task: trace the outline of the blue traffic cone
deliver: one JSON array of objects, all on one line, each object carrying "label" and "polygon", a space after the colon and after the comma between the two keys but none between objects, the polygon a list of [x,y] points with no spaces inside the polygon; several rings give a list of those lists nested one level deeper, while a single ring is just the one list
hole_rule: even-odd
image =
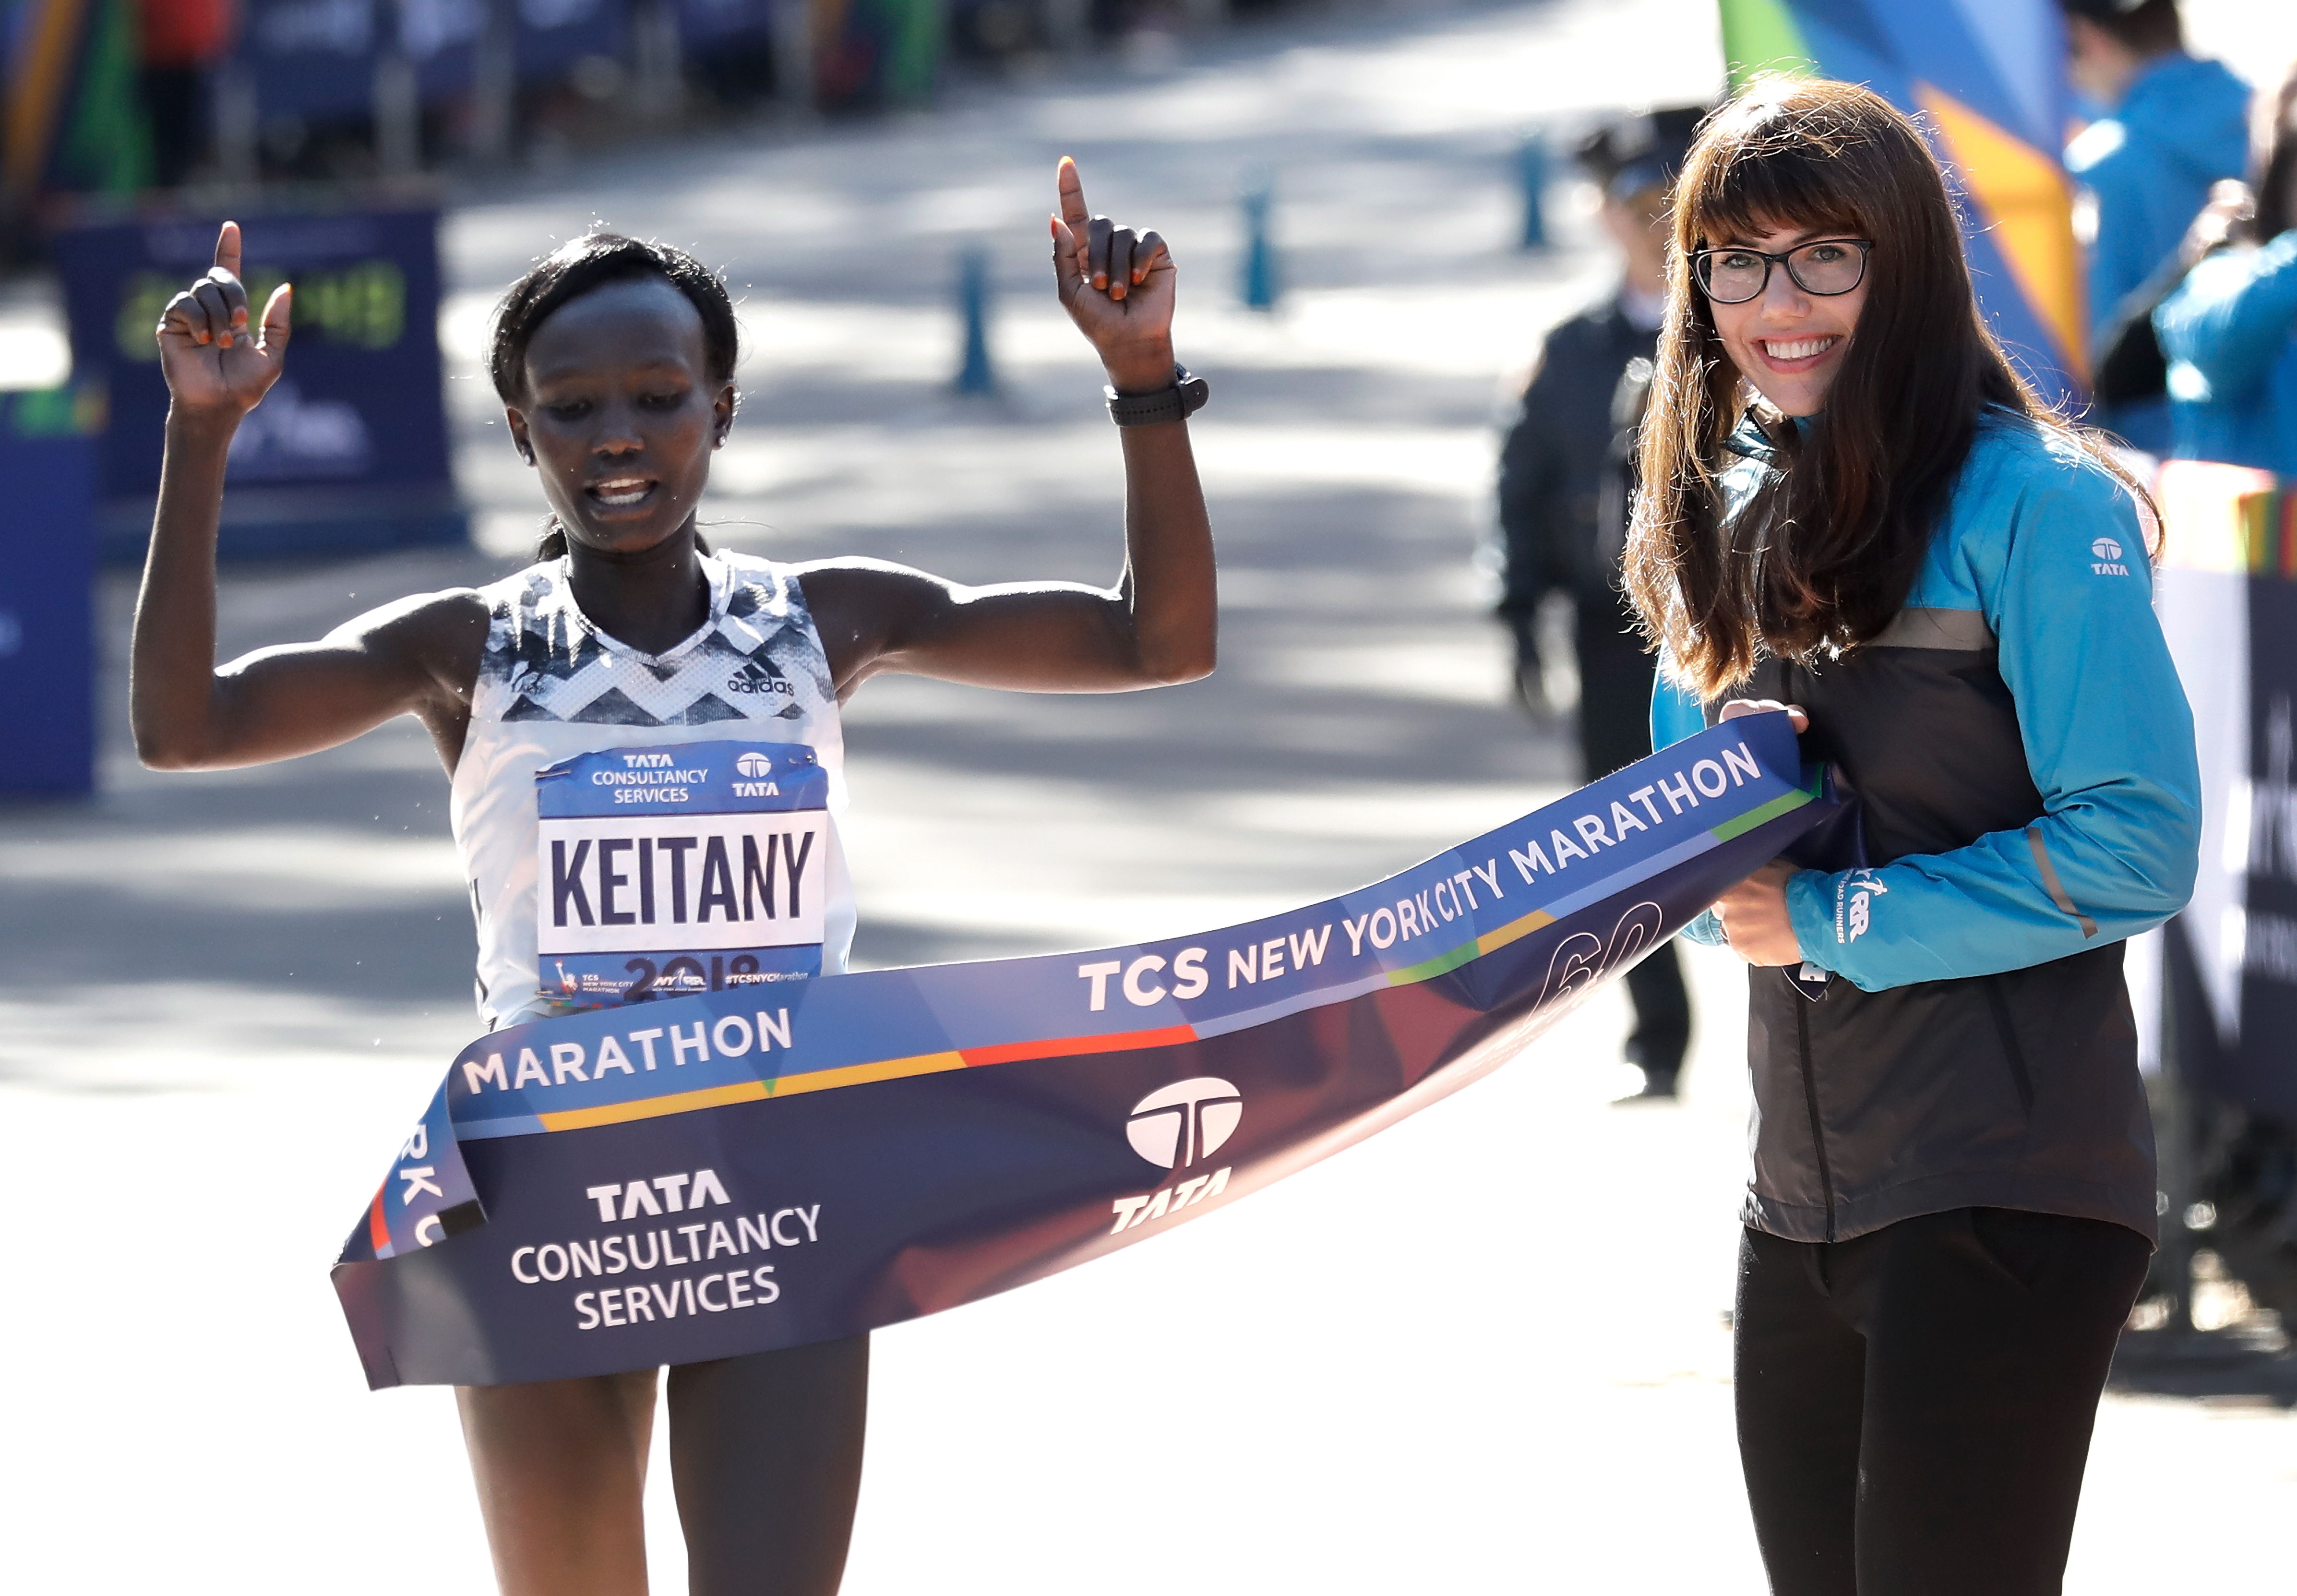
[{"label": "blue traffic cone", "polygon": [[960,258],[958,287],[959,309],[964,329],[962,365],[952,386],[961,395],[987,395],[996,392],[999,385],[992,360],[988,340],[989,263],[985,250],[976,246],[967,249]]},{"label": "blue traffic cone", "polygon": [[1245,307],[1257,311],[1273,311],[1279,296],[1278,275],[1271,231],[1271,214],[1272,208],[1272,185],[1264,181],[1249,188],[1240,199],[1246,232],[1246,243],[1240,292]]},{"label": "blue traffic cone", "polygon": [[1523,224],[1520,247],[1527,251],[1544,249],[1548,242],[1544,213],[1544,193],[1548,182],[1549,159],[1545,138],[1538,133],[1527,134],[1517,152],[1516,169],[1522,196]]}]

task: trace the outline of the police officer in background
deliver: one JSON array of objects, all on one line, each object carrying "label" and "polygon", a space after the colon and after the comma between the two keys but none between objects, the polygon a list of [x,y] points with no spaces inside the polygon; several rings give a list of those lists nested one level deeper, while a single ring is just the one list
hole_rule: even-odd
[{"label": "police officer in background", "polygon": [[[1498,495],[1504,572],[1498,613],[1515,636],[1518,688],[1529,708],[1543,701],[1535,613],[1548,594],[1561,594],[1573,605],[1579,694],[1578,728],[1585,780],[1597,779],[1651,753],[1649,712],[1655,665],[1620,589],[1620,557],[1626,522],[1624,473],[1632,472],[1633,432],[1646,393],[1664,307],[1668,191],[1706,107],[1685,106],[1614,120],[1584,139],[1578,162],[1602,189],[1601,220],[1621,255],[1622,278],[1614,292],[1551,329],[1502,452]],[[1644,1074],[1644,1098],[1672,1098],[1690,1035],[1690,1008],[1677,956],[1671,941],[1631,971],[1626,979],[1636,1016],[1626,1055]]]}]

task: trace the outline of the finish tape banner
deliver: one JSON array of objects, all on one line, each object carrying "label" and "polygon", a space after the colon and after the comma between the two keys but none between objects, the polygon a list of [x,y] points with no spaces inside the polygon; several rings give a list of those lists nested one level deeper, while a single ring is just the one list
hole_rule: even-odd
[{"label": "finish tape banner", "polygon": [[1326,1157],[1488,1073],[1836,810],[1820,773],[1804,773],[1788,718],[1774,712],[1717,726],[1516,822],[1346,896],[1241,926],[1130,948],[824,977],[601,1009],[495,1032],[462,1051],[350,1240],[333,1276],[371,1385],[526,1383],[708,1360],[848,1336],[989,1296],[1148,1238]]}]

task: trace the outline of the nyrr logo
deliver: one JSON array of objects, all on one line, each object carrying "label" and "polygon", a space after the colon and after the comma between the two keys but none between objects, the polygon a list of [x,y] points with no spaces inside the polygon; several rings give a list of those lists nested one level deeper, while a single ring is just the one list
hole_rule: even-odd
[{"label": "nyrr logo", "polygon": [[[1134,1151],[1149,1163],[1178,1170],[1213,1156],[1232,1135],[1242,1119],[1242,1098],[1231,1082],[1214,1077],[1198,1077],[1177,1082],[1149,1094],[1136,1104],[1127,1119],[1126,1138]],[[1224,1190],[1232,1171],[1227,1166],[1147,1195],[1115,1199],[1112,1236],[1181,1210]]]},{"label": "nyrr logo", "polygon": [[1133,1107],[1125,1131],[1130,1144],[1144,1159],[1165,1168],[1181,1168],[1209,1156],[1231,1138],[1241,1119],[1242,1100],[1234,1085],[1219,1078],[1201,1077],[1177,1082],[1150,1094]]},{"label": "nyrr logo", "polygon": [[2092,542],[2091,548],[2094,557],[2093,571],[2095,574],[2125,576],[2129,574],[2127,565],[2123,564],[2124,547],[2119,540],[2110,537],[2100,537]]},{"label": "nyrr logo", "polygon": [[1886,895],[1889,889],[1870,871],[1862,870],[1845,877],[1838,891],[1837,926],[1838,945],[1847,945],[1871,929],[1874,898]]}]

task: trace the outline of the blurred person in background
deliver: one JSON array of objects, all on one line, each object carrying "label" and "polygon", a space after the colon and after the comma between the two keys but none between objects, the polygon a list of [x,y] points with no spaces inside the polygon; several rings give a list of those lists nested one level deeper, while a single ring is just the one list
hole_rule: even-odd
[{"label": "blurred person in background", "polygon": [[163,189],[180,186],[207,152],[210,121],[207,83],[210,71],[227,54],[235,40],[238,20],[236,0],[140,0],[142,94],[151,128],[156,185]]},{"label": "blurred person in background", "polygon": [[2280,85],[2258,95],[2256,155],[2250,195],[2211,206],[2195,223],[2196,246],[2207,251],[2222,232],[2227,243],[2200,259],[2154,313],[2154,326],[2168,367],[2175,457],[2252,466],[2297,480],[2297,64]]},{"label": "blurred person in background", "polygon": [[1857,826],[1750,874],[1686,934],[1727,943],[1749,966],[1749,1057],[1754,1106],[1733,1325],[1737,1433],[1758,1543],[1774,1596],[2049,1596],[2061,1589],[2098,1401],[2157,1237],[2156,1162],[2121,946],[2187,903],[2199,864],[2200,796],[2192,717],[2154,611],[2140,489],[2109,456],[2051,413],[2017,374],[1978,309],[1955,208],[1934,153],[1910,119],[1865,87],[1810,79],[1762,78],[1704,125],[1675,189],[1675,282],[1642,449],[1626,580],[1645,625],[1665,646],[1652,720],[1662,745],[1743,713],[1783,712],[1857,803]]},{"label": "blurred person in background", "polygon": [[[1497,492],[1503,569],[1499,614],[1513,632],[1519,693],[1535,713],[1545,694],[1537,630],[1540,605],[1552,593],[1568,598],[1573,609],[1579,694],[1577,727],[1585,780],[1597,780],[1650,753],[1648,714],[1655,667],[1620,587],[1620,557],[1626,530],[1626,496],[1614,487],[1622,460],[1631,460],[1638,401],[1615,419],[1624,382],[1638,399],[1647,386],[1665,307],[1668,191],[1706,107],[1684,106],[1612,120],[1583,139],[1577,157],[1601,190],[1601,221],[1620,256],[1618,287],[1550,331],[1503,448]],[[1643,1074],[1642,1098],[1673,1098],[1689,1039],[1692,1016],[1678,957],[1670,942],[1634,968],[1626,978],[1636,1018],[1625,1054]]]},{"label": "blurred person in background", "polygon": [[[2186,54],[2178,0],[2062,0],[2071,80],[2096,115],[2064,152],[2068,169],[2083,190],[2095,218],[2087,284],[2094,357],[2103,355],[2113,328],[2130,301],[2172,257],[2214,183],[2241,176],[2247,160],[2249,87],[2222,64]],[[2169,407],[2158,396],[2105,404],[2095,420],[2139,448],[2160,456],[2169,447]]]}]

